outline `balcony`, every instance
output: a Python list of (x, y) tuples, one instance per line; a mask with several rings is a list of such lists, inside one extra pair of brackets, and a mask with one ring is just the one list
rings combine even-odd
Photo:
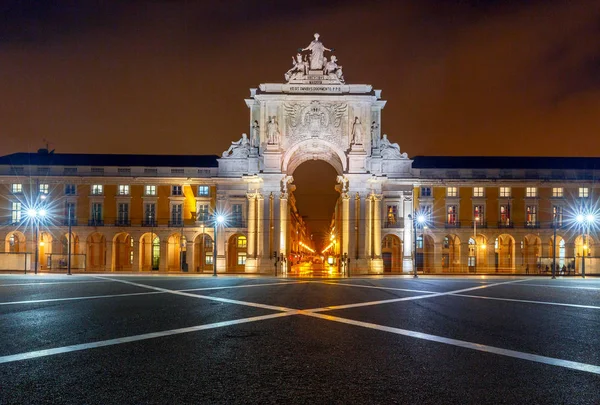
[(238, 218), (234, 218), (229, 220), (226, 222), (226, 227), (229, 228), (245, 228), (246, 226), (246, 224), (244, 220)]
[(540, 223), (538, 222), (526, 222), (524, 225), (525, 228), (540, 228)]
[(181, 227), (185, 224), (184, 223), (182, 219), (174, 219), (176, 220), (171, 220), (168, 222), (168, 226), (171, 227)]
[(395, 221), (385, 221), (384, 224), (384, 228), (404, 228), (404, 221), (403, 219), (399, 219)]
[(500, 221), (497, 223), (497, 227), (500, 228), (514, 228), (514, 224), (512, 222), (508, 221)]
[(99, 219), (92, 219), (88, 221), (88, 226), (104, 226), (104, 221)]
[(445, 224), (445, 228), (460, 228), (461, 226), (461, 225), (460, 221), (455, 221), (451, 222), (446, 222)]
[(142, 220), (141, 226), (144, 227), (157, 227), (158, 225), (158, 224), (156, 220), (146, 219), (144, 220)]
[(487, 221), (483, 221), (477, 220), (479, 221), (472, 221), (471, 226), (475, 226), (475, 223), (477, 228), (487, 228), (488, 226), (488, 225)]
[(115, 226), (131, 226), (131, 221), (128, 219), (119, 219), (115, 220)]
[[(76, 226), (78, 225), (77, 220), (76, 218), (72, 218), (70, 222), (71, 222), (71, 226)], [(67, 219), (63, 219), (62, 221), (62, 225), (67, 226), (69, 225), (69, 220)]]

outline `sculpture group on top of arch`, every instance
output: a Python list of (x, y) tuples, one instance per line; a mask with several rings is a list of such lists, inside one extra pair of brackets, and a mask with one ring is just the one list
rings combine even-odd
[[(333, 53), (334, 49), (325, 47), (319, 39), (320, 35), (315, 32), (313, 41), (306, 48), (299, 48), (295, 57), (292, 57), (292, 67), (284, 75), (285, 81), (290, 82), (297, 80), (303, 80), (308, 74), (322, 74), (341, 83), (345, 83), (343, 75), (342, 66), (337, 64), (337, 56), (331, 55), (329, 62), (324, 55), (325, 50)], [(305, 51), (311, 51), (310, 55), (301, 53)]]

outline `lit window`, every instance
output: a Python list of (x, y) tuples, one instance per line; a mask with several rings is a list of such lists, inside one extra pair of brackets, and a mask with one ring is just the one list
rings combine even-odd
[(156, 194), (156, 186), (154, 185), (146, 185), (145, 188), (145, 195), (148, 196), (155, 196)]
[(447, 205), (447, 224), (452, 225), (458, 224), (457, 223), (457, 206), (453, 205), (449, 205), (448, 207)]
[(506, 204), (502, 204), (501, 206), (500, 204), (500, 226), (506, 226), (504, 227), (510, 226), (511, 221), (510, 210), (510, 205)]
[(589, 196), (589, 188), (585, 187), (580, 187), (579, 189), (578, 196), (581, 198), (588, 198)]
[(237, 264), (240, 265), (245, 265), (246, 261), (246, 253), (244, 252), (239, 252), (237, 256)]
[(432, 205), (424, 205), (420, 207), (421, 213), (425, 218), (425, 222), (427, 223), (431, 223), (432, 221)]
[(536, 187), (526, 187), (526, 197), (531, 198), (537, 197), (538, 195), (537, 191), (538, 191)]
[(484, 187), (473, 187), (473, 197), (484, 197)]
[(202, 204), (198, 206), (197, 217), (197, 221), (203, 222), (209, 220), (209, 205), (207, 204)]
[(552, 188), (552, 197), (557, 198), (562, 198), (564, 194), (563, 188), (561, 187), (556, 187)]
[(237, 240), (237, 247), (240, 248), (246, 248), (247, 244), (247, 240), (245, 236), (239, 236)]
[(76, 195), (76, 185), (72, 184), (66, 184), (65, 187), (65, 195)]
[(12, 184), (11, 187), (11, 192), (14, 194), (18, 194), (22, 193), (22, 184)]
[(484, 206), (482, 205), (474, 205), (474, 212), (473, 210), (474, 219), (478, 224), (482, 224), (485, 220), (484, 213)]
[(499, 192), (499, 196), (502, 197), (511, 197), (511, 188), (509, 187), (500, 187)]
[(447, 187), (447, 197), (457, 197), (458, 195), (458, 191), (457, 187)]
[(243, 216), (242, 211), (242, 205), (240, 204), (233, 204), (232, 207), (232, 213), (230, 219), (232, 227), (241, 227), (243, 226), (243, 222), (242, 220)]
[(422, 236), (418, 236), (416, 240), (416, 243), (417, 249), (422, 249), (423, 247), (423, 238)]
[(526, 208), (526, 226), (528, 226), (532, 227), (537, 226), (538, 222), (537, 217), (537, 206), (533, 205), (528, 205)]
[(22, 218), (22, 206), (21, 202), (13, 202), (11, 205), (11, 215), (12, 223), (15, 224), (20, 222)]
[(42, 194), (49, 194), (49, 184), (39, 184), (39, 193)]
[(432, 188), (430, 187), (421, 187), (421, 197), (431, 197), (432, 195)]
[(95, 184), (97, 185), (92, 185), (92, 195), (102, 195), (103, 193), (103, 185)]
[(205, 256), (205, 264), (210, 265), (214, 264), (213, 263), (213, 256), (211, 255), (209, 256)]
[(121, 195), (129, 195), (130, 193), (130, 186), (128, 185), (119, 185), (118, 190), (118, 194)]
[(396, 224), (397, 220), (397, 206), (395, 205), (388, 205), (387, 208), (387, 224), (390, 225)]
[(553, 222), (559, 227), (561, 227), (563, 223), (563, 207), (561, 206), (553, 206)]
[(205, 185), (201, 185), (199, 186), (198, 187), (198, 195), (201, 196), (209, 196), (209, 186)]
[(174, 185), (173, 187), (172, 185), (172, 195), (175, 196), (181, 196), (182, 194), (182, 186), (178, 185)]

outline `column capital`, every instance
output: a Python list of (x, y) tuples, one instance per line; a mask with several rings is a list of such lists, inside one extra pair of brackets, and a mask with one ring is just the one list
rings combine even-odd
[(373, 200), (378, 202), (382, 200), (383, 198), (383, 194), (381, 194), (371, 193), (370, 196)]
[(262, 195), (260, 192), (256, 191), (254, 192), (248, 192), (247, 191), (246, 196), (249, 200), (256, 199), (262, 199)]

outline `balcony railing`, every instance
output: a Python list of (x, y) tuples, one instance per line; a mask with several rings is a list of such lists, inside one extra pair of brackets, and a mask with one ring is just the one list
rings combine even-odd
[(479, 221), (472, 221), (471, 226), (474, 226), (475, 222), (477, 228), (487, 228), (488, 226), (488, 225), (487, 221), (481, 221), (477, 220)]
[(92, 219), (88, 221), (88, 226), (104, 226), (104, 221), (99, 219)]
[(538, 222), (526, 222), (524, 225), (525, 228), (540, 228), (540, 223)]
[(244, 220), (233, 218), (235, 219), (231, 219), (226, 222), (226, 227), (231, 228), (245, 228), (246, 226), (246, 224)]
[(384, 224), (384, 228), (403, 228), (404, 226), (404, 221), (403, 219), (399, 219), (395, 221), (385, 221)]
[(452, 222), (446, 222), (445, 225), (446, 228), (460, 228), (461, 226), (461, 225), (460, 221), (456, 221)]
[(142, 220), (141, 226), (146, 227), (154, 227), (158, 226), (158, 224), (156, 220), (150, 220), (144, 219), (146, 220)]
[[(70, 222), (71, 222), (71, 226), (76, 226), (78, 225), (77, 220), (76, 218), (72, 218)], [(69, 225), (69, 219), (63, 219), (62, 221), (62, 225), (67, 226)]]
[(115, 220), (115, 226), (131, 226), (131, 221), (128, 219), (119, 219)]
[(514, 228), (514, 223), (509, 221), (500, 221), (497, 223), (497, 227), (500, 228)]
[(179, 219), (180, 220), (171, 220), (168, 222), (168, 226), (171, 227), (182, 227), (183, 225), (183, 220)]

